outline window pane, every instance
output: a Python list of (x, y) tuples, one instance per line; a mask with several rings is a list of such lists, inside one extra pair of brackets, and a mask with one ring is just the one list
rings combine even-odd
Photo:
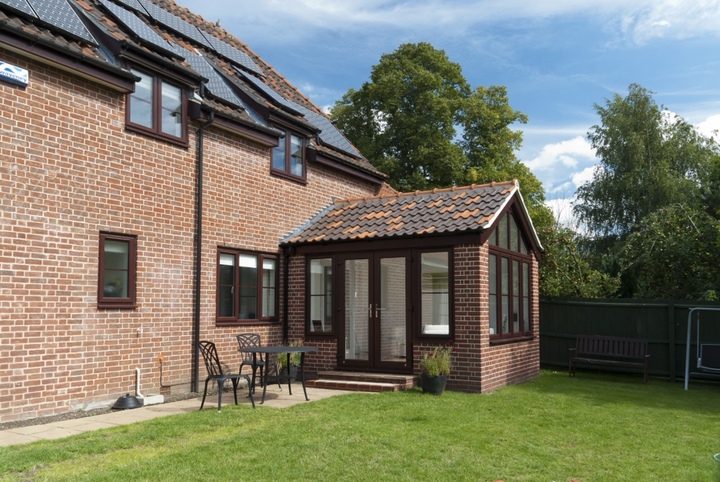
[(498, 225), (498, 246), (502, 248), (508, 248), (508, 244), (507, 221), (507, 216), (502, 218)]
[(507, 334), (509, 331), (509, 312), (510, 314), (509, 305), (509, 266), (508, 259), (503, 257), (501, 260), (501, 275), (502, 279), (501, 294), (502, 305), (501, 309), (502, 323), (502, 334)]
[(489, 282), (490, 290), (489, 288), (490, 298), (489, 302), (490, 304), (490, 335), (498, 334), (498, 304), (497, 281), (497, 255), (490, 255), (489, 260)]
[(273, 259), (263, 259), (263, 291), (262, 306), (263, 310), (262, 317), (276, 317), (276, 261)]
[(529, 264), (523, 262), (523, 332), (530, 332), (530, 285)]
[(218, 299), (218, 315), (222, 317), (231, 317), (235, 316), (235, 299), (234, 294), (235, 272), (235, 255), (221, 252), (219, 260), (218, 277), (219, 288)]
[(162, 128), (162, 132), (178, 137), (182, 137), (182, 121), (183, 123), (181, 89), (163, 82), (161, 95), (162, 99), (161, 124)]
[(509, 215), (508, 216), (510, 228), (510, 249), (514, 251), (519, 251), (519, 247), (518, 240), (519, 234), (518, 229), (513, 216)]
[(281, 138), (277, 147), (273, 148), (272, 153), (272, 168), (275, 169), (285, 171), (286, 169), (286, 148), (287, 138)]
[(309, 289), (310, 297), (310, 321), (309, 332), (330, 332), (332, 327), (332, 259), (328, 258), (326, 259), (314, 259), (310, 260), (310, 285)]
[(240, 271), (239, 316), (240, 319), (257, 319), (257, 256), (249, 255), (240, 254), (239, 259)]
[(149, 75), (132, 70), (133, 73), (142, 79), (135, 84), (135, 92), (130, 95), (130, 122), (152, 128), (154, 127), (153, 122), (153, 77)]
[(120, 298), (128, 298), (130, 242), (106, 239), (104, 246), (104, 261), (103, 294), (104, 297)]
[(294, 175), (299, 176), (303, 176), (303, 150), (302, 139), (294, 135), (290, 135), (290, 172)]
[(513, 320), (513, 333), (518, 333), (520, 329), (520, 322), (519, 318), (520, 308), (520, 294), (519, 261), (514, 260), (512, 264), (513, 268), (513, 288), (512, 292), (513, 306), (513, 312), (512, 316)]
[(423, 334), (432, 334), (445, 335), (449, 334), (449, 257), (447, 251), (437, 253), (421, 253), (421, 310), (422, 330)]

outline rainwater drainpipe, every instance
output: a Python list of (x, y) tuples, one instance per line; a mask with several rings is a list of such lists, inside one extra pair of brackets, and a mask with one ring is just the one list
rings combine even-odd
[[(195, 392), (199, 392), (199, 350), (198, 346), (200, 334), (201, 285), (202, 265), (202, 232), (203, 210), (203, 152), (204, 129), (215, 121), (215, 111), (211, 109), (207, 121), (199, 126), (197, 130), (197, 166), (196, 207), (197, 211), (196, 215), (195, 250), (195, 276), (193, 322), (193, 347), (192, 384), (191, 391)], [(204, 94), (204, 88), (200, 94)]]
[(294, 247), (290, 246), (284, 248), (284, 256), (283, 283), (284, 287), (283, 306), (283, 340), (285, 343), (289, 342), (288, 335), (289, 337), (289, 317), (288, 313), (289, 301), (289, 265), (290, 257), (294, 251)]

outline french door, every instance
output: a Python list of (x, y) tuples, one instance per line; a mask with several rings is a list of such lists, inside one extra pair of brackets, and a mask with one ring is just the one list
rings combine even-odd
[(412, 369), (409, 336), (409, 258), (407, 254), (394, 252), (384, 252), (342, 256), (338, 260), (341, 286), (339, 291), (342, 296), (340, 309), (339, 367), (350, 368), (407, 371)]

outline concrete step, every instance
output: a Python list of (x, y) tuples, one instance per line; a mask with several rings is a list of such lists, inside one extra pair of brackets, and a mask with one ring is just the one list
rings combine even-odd
[(306, 385), (320, 388), (367, 392), (399, 391), (411, 388), (417, 384), (417, 378), (413, 375), (383, 374), (373, 373), (338, 371), (323, 371), (318, 373), (318, 378), (314, 380), (308, 380)]

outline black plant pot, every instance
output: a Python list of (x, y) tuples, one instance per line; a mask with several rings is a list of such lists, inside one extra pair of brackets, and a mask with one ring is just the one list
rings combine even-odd
[[(279, 372), (280, 380), (282, 383), (286, 383), (288, 380), (288, 367), (282, 367)], [(296, 380), (298, 367), (296, 366), (290, 366), (289, 376), (290, 378), (290, 382), (294, 382)]]
[(435, 395), (441, 395), (445, 388), (447, 381), (447, 375), (431, 376), (425, 374), (421, 374), (420, 381), (421, 387), (424, 393), (429, 393)]

